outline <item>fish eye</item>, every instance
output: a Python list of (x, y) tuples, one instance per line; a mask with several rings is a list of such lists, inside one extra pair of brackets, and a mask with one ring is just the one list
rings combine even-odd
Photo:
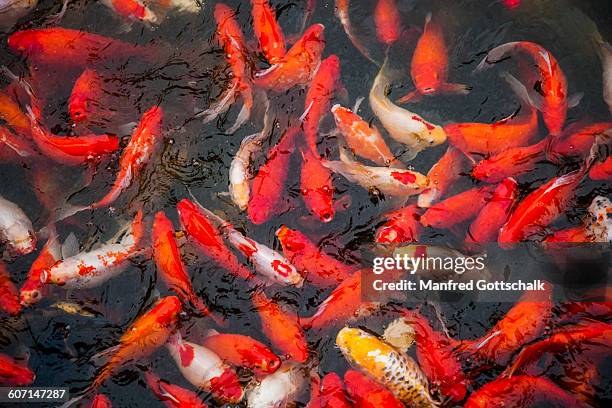
[(542, 96), (544, 96), (544, 92), (542, 86), (542, 81), (536, 81), (534, 84), (533, 88), (536, 92)]

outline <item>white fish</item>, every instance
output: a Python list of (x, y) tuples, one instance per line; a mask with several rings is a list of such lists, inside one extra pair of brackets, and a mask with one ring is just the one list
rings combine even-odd
[(20, 18), (25, 16), (37, 6), (39, 0), (0, 0), (0, 32), (6, 32), (10, 30)]
[(371, 108), (383, 126), (394, 140), (409, 147), (411, 153), (406, 159), (412, 159), (421, 151), (429, 147), (435, 146), (445, 142), (447, 137), (443, 128), (427, 121), (417, 114), (400, 107), (396, 105), (386, 96), (385, 91), (390, 82), (386, 74), (386, 69), (387, 63), (385, 62), (375, 79), (369, 94), (369, 100)]
[(340, 150), (340, 161), (323, 161), (323, 165), (333, 171), (340, 174), (352, 182), (357, 184), (370, 191), (378, 191), (387, 196), (397, 196), (406, 197), (411, 195), (418, 194), (428, 187), (429, 183), (427, 176), (414, 171), (394, 168), (366, 166), (351, 159), (342, 147)]
[(91, 288), (96, 287), (123, 272), (129, 260), (137, 254), (142, 236), (142, 213), (139, 212), (132, 223), (130, 229), (119, 243), (109, 242), (92, 251), (80, 253), (62, 260), (51, 267), (44, 270), (41, 275), (41, 282), (49, 284), (53, 284), (69, 288)]
[(33, 228), (32, 223), (25, 213), (14, 203), (5, 199), (0, 196), (0, 242), (5, 242), (10, 252), (15, 254), (24, 255), (33, 251), (36, 246), (36, 237)]
[(604, 41), (597, 32), (595, 39), (598, 47), (598, 54), (602, 62), (603, 74), (603, 96), (609, 108), (610, 113), (612, 113), (612, 47), (609, 43)]
[(252, 408), (283, 408), (296, 401), (300, 394), (306, 386), (309, 375), (308, 371), (305, 367), (295, 364), (288, 363), (283, 365), (274, 373), (267, 376), (253, 388), (249, 390), (247, 397), (247, 407)]
[(591, 217), (586, 220), (586, 230), (593, 235), (594, 242), (612, 242), (612, 202), (608, 198), (601, 196), (595, 197), (588, 210)]

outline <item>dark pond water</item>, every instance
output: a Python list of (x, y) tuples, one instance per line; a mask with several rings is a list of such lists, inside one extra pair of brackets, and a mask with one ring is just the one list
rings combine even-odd
[[(251, 225), (222, 192), (227, 191), (229, 165), (243, 137), (261, 129), (264, 112), (256, 107), (250, 121), (232, 136), (224, 133), (238, 111), (232, 108), (227, 118), (205, 125), (192, 119), (194, 107), (206, 107), (218, 94), (227, 77), (223, 54), (213, 40), (212, 1), (206, 1), (198, 15), (170, 16), (154, 30), (135, 24), (128, 33), (108, 9), (94, 1), (73, 1), (59, 25), (106, 35), (134, 43), (170, 47), (173, 54), (157, 66), (146, 66), (136, 60), (106, 73), (110, 95), (105, 105), (121, 119), (104, 121), (91, 130), (121, 133), (117, 125), (135, 120), (152, 105), (158, 103), (167, 111), (166, 136), (161, 154), (152, 161), (136, 184), (110, 209), (83, 212), (58, 226), (62, 238), (74, 232), (85, 250), (109, 239), (141, 204), (148, 215), (162, 209), (178, 225), (175, 204), (191, 192), (208, 208), (220, 211), (251, 238), (279, 250), (274, 233), (282, 223), (303, 230), (320, 242), (321, 248), (350, 263), (360, 258), (360, 249), (371, 241), (380, 214), (388, 210), (390, 204), (372, 197), (340, 177), (335, 178), (337, 197), (350, 196), (350, 206), (327, 225), (311, 221), (299, 199), (299, 178), (293, 178), (289, 191), (296, 201), (295, 209), (261, 226)], [(496, 1), (437, 1), (398, 0), (404, 24), (421, 27), (427, 12), (434, 12), (442, 24), (450, 53), (452, 82), (469, 84), (473, 89), (468, 96), (441, 96), (426, 98), (412, 109), (439, 125), (454, 122), (491, 122), (507, 116), (517, 108), (516, 98), (494, 71), (472, 76), (472, 71), (487, 50), (506, 41), (528, 40), (540, 43), (556, 56), (568, 79), (570, 94), (584, 92), (581, 104), (569, 111), (568, 122), (609, 120), (609, 110), (602, 97), (601, 66), (591, 39), (597, 28), (604, 38), (611, 39), (612, 15), (606, 1), (525, 0), (517, 10), (508, 10)], [(159, 297), (168, 293), (163, 284), (157, 282), (154, 263), (141, 258), (118, 277), (97, 289), (68, 291), (58, 288), (46, 299), (16, 318), (0, 318), (0, 351), (15, 355), (28, 349), (37, 386), (69, 386), (74, 394), (88, 385), (98, 369), (90, 357), (115, 344), (127, 326)], [(186, 244), (183, 248), (196, 291), (231, 322), (228, 331), (247, 334), (265, 342), (245, 284), (229, 280), (223, 271), (199, 258), (195, 250)], [(326, 55), (338, 54), (342, 65), (342, 80), (348, 91), (347, 107), (358, 97), (367, 95), (378, 68), (362, 57), (350, 43), (334, 14), (333, 1), (319, 1), (311, 21), (325, 24)], [(85, 169), (61, 167), (47, 169), (57, 189), (58, 207), (69, 197), (72, 203), (89, 203), (102, 196), (113, 181), (117, 166), (117, 156), (99, 164), (92, 185), (82, 190)], [(511, 304), (480, 304), (444, 303), (443, 314), (450, 334), (471, 339), (486, 332)], [(49, 217), (32, 190), (32, 168), (0, 165), (0, 194), (20, 205), (40, 229)], [(101, 388), (117, 407), (163, 406), (145, 386), (140, 369), (129, 365)], [(66, 103), (74, 78), (63, 72), (47, 72), (39, 68), (52, 90), (45, 104), (45, 117), (50, 129), (61, 135), (71, 131)], [(304, 90), (295, 90), (285, 95), (271, 97), (278, 125), (268, 141), (275, 144), (289, 117), (302, 115)], [(360, 37), (380, 60), (384, 54), (375, 40), (371, 15), (374, 1), (352, 1), (351, 15)], [(309, 315), (328, 293), (311, 288), (291, 289), (274, 287), (275, 298), (292, 304), (304, 315)], [(320, 361), (321, 373), (346, 370), (346, 363), (334, 345), (335, 331), (310, 340)], [(579, 187), (577, 203), (558, 224), (561, 228), (576, 223), (596, 195), (609, 195), (610, 189), (603, 183), (585, 182)], [(272, 1), (287, 35), (297, 33), (304, 10), (304, 2)], [(168, 381), (190, 388), (164, 349), (139, 365), (152, 367)], [(568, 169), (542, 162), (536, 170), (520, 178), (523, 194)], [(33, 13), (20, 21), (15, 30), (41, 26), (47, 14), (58, 11), (59, 6), (51, 1), (41, 1)], [(184, 316), (180, 324), (185, 337), (197, 341), (209, 324), (193, 316)], [(3, 38), (0, 44), (0, 63), (23, 73), (28, 63), (10, 53)], [(425, 152), (410, 164), (425, 173), (444, 151), (444, 145)], [(248, 37), (252, 38), (249, 1), (227, 1), (240, 12), (237, 17)], [(33, 255), (14, 260), (8, 266), (15, 280), (21, 284), (33, 259)], [(51, 306), (59, 301), (73, 302), (95, 312), (95, 316), (74, 315)], [(612, 397), (608, 363), (596, 398), (605, 407)], [(395, 52), (394, 66), (405, 66), (404, 88), (410, 89), (409, 56)], [(456, 238), (433, 230), (426, 233), (423, 240), (454, 245)], [(384, 312), (364, 323), (372, 330), (380, 330), (389, 319)], [(466, 176), (453, 188), (460, 191), (474, 182)], [(360, 112), (367, 120), (375, 118), (366, 103)], [(323, 132), (332, 128), (330, 116), (321, 123)], [(391, 144), (395, 154), (403, 151), (401, 145)], [(211, 398), (202, 392), (202, 398), (215, 407)], [(481, 379), (493, 378), (497, 372), (490, 372)]]

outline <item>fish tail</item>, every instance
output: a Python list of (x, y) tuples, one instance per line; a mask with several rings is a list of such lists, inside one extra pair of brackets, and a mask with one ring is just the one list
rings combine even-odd
[(216, 313), (211, 311), (205, 303), (198, 297), (194, 295), (190, 300), (199, 313), (204, 317), (210, 317), (218, 326), (223, 327), (227, 327), (228, 323), (226, 319), (222, 316)]
[(203, 118), (203, 124), (209, 123), (228, 110), (230, 106), (235, 100), (237, 96), (236, 94), (238, 89), (238, 82), (236, 81), (231, 88), (227, 89), (219, 100), (215, 102), (207, 109), (196, 114), (195, 117), (198, 118)]

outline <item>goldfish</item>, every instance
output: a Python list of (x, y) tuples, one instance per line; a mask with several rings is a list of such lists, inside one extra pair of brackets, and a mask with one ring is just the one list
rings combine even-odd
[(298, 363), (304, 363), (308, 358), (308, 344), (304, 333), (295, 314), (284, 310), (275, 302), (267, 298), (263, 292), (257, 291), (252, 295), (252, 300), (260, 318), (263, 332), (273, 345), (277, 349), (286, 357)]
[(10, 96), (7, 93), (0, 91), (0, 119), (4, 120), (8, 126), (10, 126), (16, 133), (23, 135), (30, 135), (30, 120), (26, 114), (22, 110), (19, 104)]
[(529, 41), (519, 41), (502, 44), (489, 51), (485, 57), (476, 68), (477, 71), (483, 70), (504, 59), (510, 54), (527, 55), (532, 62), (538, 79), (532, 84), (526, 84), (529, 101), (533, 107), (542, 112), (543, 118), (549, 133), (554, 136), (559, 134), (564, 126), (568, 109), (577, 105), (582, 95), (578, 94), (572, 97), (567, 96), (567, 84), (565, 76), (555, 57), (547, 50), (540, 45)]
[(91, 408), (112, 408), (112, 405), (109, 399), (103, 394), (97, 394), (92, 400), (89, 406)]
[(154, 12), (144, 3), (139, 0), (102, 0), (102, 4), (106, 6), (119, 16), (128, 21), (140, 21), (144, 23), (158, 23), (158, 18)]
[(4, 243), (10, 252), (19, 255), (25, 255), (31, 252), (35, 249), (37, 240), (33, 228), (32, 223), (28, 217), (18, 205), (0, 196), (0, 243)]
[(300, 271), (307, 281), (319, 287), (327, 287), (331, 285), (336, 285), (347, 280), (355, 270), (355, 268), (341, 262), (335, 258), (325, 253), (319, 249), (318, 245), (313, 242), (303, 233), (295, 229), (291, 229), (284, 225), (282, 225), (275, 233), (281, 244), (283, 252), (293, 265)]
[(416, 90), (399, 99), (397, 103), (403, 103), (416, 100), (425, 95), (432, 95), (440, 93), (451, 93), (466, 94), (470, 91), (466, 85), (453, 83), (448, 83), (448, 54), (441, 27), (436, 22), (432, 22), (432, 17), (430, 12), (426, 17), (423, 33), (418, 41), (412, 58), (411, 67), (411, 76), (416, 88)]
[(68, 108), (71, 119), (75, 123), (89, 122), (99, 103), (103, 93), (102, 86), (102, 78), (94, 69), (85, 69), (76, 81), (72, 89), (68, 102)]
[(403, 318), (406, 323), (411, 323), (414, 329), (416, 342), (417, 356), (418, 361), (421, 368), (434, 387), (438, 388), (443, 396), (457, 402), (461, 401), (466, 397), (468, 381), (462, 368), (460, 360), (454, 349), (457, 344), (445, 335), (433, 329), (427, 320), (419, 312), (408, 310), (403, 313)]
[(358, 370), (387, 387), (398, 399), (405, 404), (416, 407), (433, 407), (438, 406), (429, 393), (429, 385), (427, 379), (418, 366), (410, 357), (394, 348), (377, 337), (360, 329), (345, 327), (338, 332), (336, 339), (336, 344), (344, 356), (354, 368)]
[(300, 39), (290, 48), (282, 59), (265, 70), (256, 73), (252, 83), (261, 88), (272, 90), (278, 93), (282, 93), (296, 86), (306, 86), (312, 79), (318, 69), (321, 62), (321, 55), (325, 46), (324, 27), (322, 24), (314, 24), (306, 30)]
[(274, 373), (281, 365), (281, 361), (279, 357), (270, 350), (267, 346), (251, 337), (245, 335), (225, 333), (213, 333), (204, 339), (202, 345), (211, 350), (223, 360), (232, 365), (247, 368), (261, 375)]
[(317, 135), (320, 121), (330, 109), (330, 102), (334, 95), (335, 90), (340, 86), (340, 59), (335, 55), (331, 55), (322, 61), (316, 73), (312, 79), (305, 98), (305, 110), (302, 119), (302, 128), (304, 133), (306, 145), (316, 153), (317, 151)]
[(480, 211), (477, 216), (468, 228), (464, 242), (468, 246), (475, 246), (488, 243), (496, 242), (499, 230), (506, 221), (516, 203), (518, 196), (518, 183), (513, 178), (509, 177), (499, 183), (493, 192), (491, 198)]
[(251, 0), (252, 7), (251, 12), (253, 20), (253, 29), (258, 40), (260, 49), (266, 58), (271, 64), (275, 64), (281, 60), (285, 56), (286, 50), (285, 40), (283, 32), (276, 18), (275, 12), (272, 8), (267, 0)]
[(359, 317), (366, 316), (370, 314), (380, 307), (380, 304), (373, 302), (363, 302), (361, 297), (362, 271), (357, 271), (337, 286), (331, 293), (317, 308), (315, 314), (307, 318), (301, 318), (300, 320), (304, 328), (318, 330), (336, 326)]
[(200, 400), (197, 393), (179, 386), (170, 383), (161, 379), (149, 370), (144, 375), (148, 386), (158, 399), (163, 402), (166, 407), (171, 408), (184, 408), (188, 407), (193, 408), (207, 408), (206, 404)]
[(375, 242), (380, 243), (393, 243), (418, 242), (422, 227), (419, 221), (421, 211), (417, 205), (412, 204), (400, 209), (385, 214), (384, 217), (387, 221), (381, 226), (378, 229), (375, 236)]
[(388, 133), (391, 138), (405, 145), (409, 148), (409, 153), (406, 157), (411, 160), (421, 151), (429, 147), (435, 146), (445, 142), (447, 137), (443, 128), (427, 121), (417, 114), (402, 108), (392, 103), (385, 94), (386, 89), (390, 84), (386, 71), (386, 61), (375, 79), (369, 94), (370, 107)]
[(67, 288), (78, 288), (85, 289), (99, 286), (124, 271), (128, 261), (139, 253), (143, 234), (142, 213), (139, 211), (129, 226), (125, 235), (118, 244), (110, 241), (91, 251), (80, 253), (57, 262), (41, 272), (41, 283), (56, 285)]
[(241, 279), (250, 279), (255, 275), (251, 271), (239, 262), (237, 258), (226, 246), (223, 241), (221, 233), (211, 223), (203, 212), (201, 207), (187, 199), (183, 199), (176, 205), (181, 224), (188, 236), (197, 246), (205, 256), (214, 260), (219, 265)]
[(529, 407), (538, 406), (542, 404), (551, 403), (559, 407), (583, 407), (587, 406), (577, 398), (562, 389), (545, 377), (520, 376), (516, 376), (511, 378), (499, 378), (488, 383), (471, 394), (464, 405), (465, 408), (492, 407), (505, 407), (510, 406), (517, 407)]
[(356, 370), (347, 370), (344, 376), (347, 392), (356, 407), (365, 408), (403, 408), (406, 406), (401, 402), (386, 388), (382, 385)]
[(0, 353), (0, 384), (11, 386), (27, 386), (33, 383), (36, 377), (35, 373), (26, 365), (16, 361), (8, 355)]
[(337, 373), (332, 372), (325, 375), (322, 380), (319, 388), (315, 390), (316, 394), (310, 401), (306, 408), (350, 408), (352, 405), (347, 400), (344, 390), (344, 386), (342, 380)]
[(291, 127), (285, 131), (278, 143), (270, 150), (266, 161), (259, 169), (252, 181), (251, 189), (252, 193), (248, 201), (247, 212), (249, 219), (255, 224), (262, 224), (268, 221), (282, 209), (285, 193), (285, 185), (289, 176), (289, 167), (292, 155), (296, 148), (297, 138), (300, 134), (300, 130), (296, 127)]
[(429, 181), (428, 177), (415, 171), (391, 168), (387, 167), (374, 167), (364, 165), (350, 158), (345, 149), (341, 149), (340, 154), (340, 161), (333, 161), (323, 160), (323, 165), (336, 173), (340, 174), (350, 181), (358, 184), (365, 189), (371, 192), (376, 191), (390, 197), (406, 197), (418, 194), (425, 190), (429, 185)]
[(129, 44), (115, 39), (92, 33), (58, 27), (51, 28), (31, 29), (14, 32), (8, 37), (8, 46), (11, 51), (27, 59), (31, 64), (52, 65), (66, 67), (94, 67), (110, 61), (120, 61), (132, 58), (139, 58), (144, 62), (150, 63), (155, 61), (157, 54), (153, 49), (147, 47)]
[(456, 225), (469, 220), (477, 216), (479, 210), (490, 200), (492, 189), (488, 186), (476, 187), (462, 192), (450, 197), (431, 206), (420, 216), (420, 221), (423, 226), (438, 228), (450, 228)]
[(389, 46), (397, 41), (401, 32), (401, 18), (397, 6), (396, 0), (378, 0), (374, 10), (374, 18), (376, 29), (377, 39), (383, 44)]
[(300, 149), (303, 158), (300, 176), (300, 190), (305, 204), (309, 211), (318, 217), (324, 223), (330, 222), (334, 218), (335, 210), (333, 201), (334, 189), (332, 182), (332, 175), (330, 169), (324, 165), (323, 161), (318, 155), (313, 152), (311, 148), (306, 147)]
[(477, 163), (472, 170), (472, 175), (475, 179), (491, 183), (497, 183), (508, 177), (514, 177), (528, 172), (534, 169), (538, 163), (545, 159), (545, 149), (549, 140), (544, 139), (539, 142), (528, 146), (510, 148), (494, 155)]
[(442, 156), (430, 169), (427, 175), (430, 183), (430, 187), (418, 196), (418, 206), (422, 208), (426, 208), (439, 201), (448, 191), (453, 184), (461, 177), (461, 173), (464, 168), (465, 161), (462, 153), (456, 148), (449, 146), (446, 151)]
[(270, 408), (287, 406), (289, 404), (295, 402), (302, 390), (307, 385), (308, 369), (300, 365), (293, 363), (284, 363), (276, 372), (265, 377), (251, 389), (248, 392), (246, 400), (248, 408)]
[(603, 87), (603, 97), (609, 108), (610, 113), (612, 113), (612, 47), (609, 43), (604, 41), (599, 33), (596, 33), (595, 38), (595, 42), (597, 46), (597, 51), (602, 63), (603, 73), (602, 77)]
[(363, 45), (356, 35), (355, 31), (351, 22), (349, 13), (350, 5), (350, 0), (335, 0), (335, 13), (341, 24), (347, 36), (355, 48), (368, 60), (376, 65), (380, 65), (371, 55), (367, 48)]
[(347, 145), (352, 151), (356, 155), (371, 161), (380, 166), (391, 166), (401, 168), (403, 165), (393, 155), (382, 136), (376, 127), (369, 124), (351, 110), (336, 103), (331, 109), (337, 128), (343, 136)]
[(608, 181), (612, 180), (612, 157), (607, 157), (605, 161), (594, 164), (589, 171), (589, 179), (598, 181), (600, 180), (604, 181)]
[(240, 96), (244, 102), (235, 122), (227, 132), (231, 135), (249, 119), (253, 101), (253, 96), (250, 78), (250, 64), (242, 30), (234, 17), (235, 13), (230, 7), (223, 3), (216, 3), (214, 10), (214, 16), (217, 26), (217, 33), (219, 40), (223, 46), (227, 61), (232, 73), (231, 85), (218, 100), (207, 109), (198, 113), (195, 117), (203, 117), (203, 123), (207, 123), (213, 120), (228, 110), (231, 104)]
[(592, 242), (593, 238), (587, 229), (582, 225), (578, 226), (560, 230), (553, 231), (552, 233), (546, 236), (542, 242), (547, 243), (562, 243), (573, 242), (577, 243)]
[(612, 122), (600, 122), (588, 125), (568, 126), (561, 136), (552, 142), (550, 152), (554, 159), (576, 157), (583, 157), (587, 155), (594, 142), (597, 135), (602, 134), (609, 129), (612, 129)]
[[(170, 289), (175, 292), (180, 299), (185, 303), (191, 303), (204, 316), (209, 316), (211, 312), (201, 299), (194, 292), (186, 267), (182, 261), (180, 252), (176, 242), (174, 226), (164, 213), (161, 211), (155, 214), (152, 230), (153, 250), (154, 259), (156, 263), (158, 274)], [(217, 323), (222, 321), (213, 315)]]
[(0, 311), (8, 314), (12, 316), (15, 316), (19, 314), (21, 310), (21, 306), (19, 301), (19, 297), (17, 289), (11, 279), (10, 275), (6, 269), (5, 265), (0, 260)]
[(238, 379), (236, 372), (229, 366), (221, 360), (221, 358), (208, 348), (197, 344), (185, 341), (181, 337), (178, 333), (171, 336), (168, 340), (166, 346), (177, 366), (187, 381), (198, 388), (211, 393), (218, 400), (229, 403), (238, 403), (243, 397), (244, 391)]

